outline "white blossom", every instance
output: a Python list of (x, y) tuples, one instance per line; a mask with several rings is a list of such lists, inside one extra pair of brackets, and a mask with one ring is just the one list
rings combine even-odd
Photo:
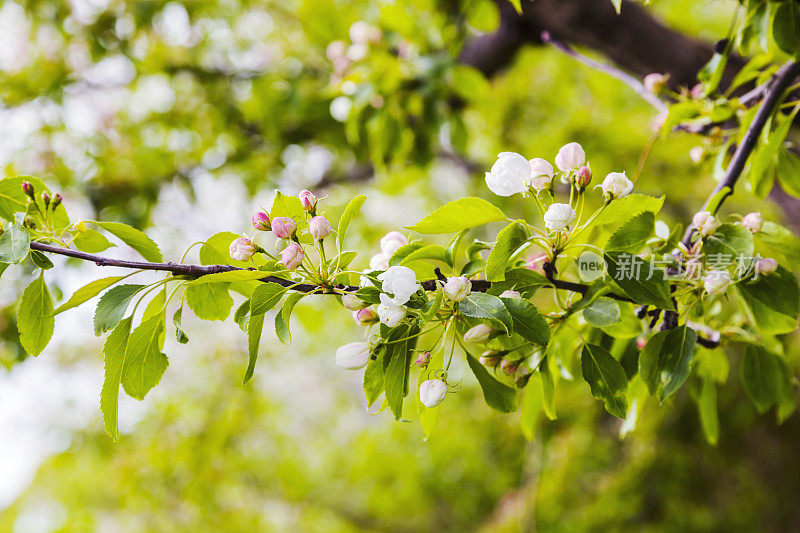
[(440, 379), (425, 380), (420, 386), (419, 394), (421, 403), (429, 408), (435, 407), (443, 401), (447, 392), (447, 387), (444, 381)]
[(364, 342), (352, 342), (338, 348), (336, 352), (336, 363), (339, 367), (351, 370), (356, 370), (366, 366), (370, 358), (370, 349), (368, 343)]
[(323, 216), (315, 216), (309, 220), (309, 232), (314, 239), (314, 240), (319, 241), (331, 234), (331, 223)]
[(751, 212), (744, 216), (742, 223), (744, 227), (753, 233), (756, 233), (762, 230), (763, 224), (763, 218), (760, 212)]
[(713, 270), (708, 272), (704, 278), (704, 287), (707, 293), (713, 295), (722, 294), (727, 290), (731, 283), (731, 278), (729, 272), (725, 270)]
[(631, 180), (629, 180), (624, 172), (612, 172), (605, 177), (601, 185), (601, 187), (603, 192), (609, 199), (622, 198), (630, 194), (633, 188), (633, 184)]
[(407, 314), (406, 308), (401, 305), (394, 305), (391, 299), (384, 294), (380, 295), (381, 302), (377, 307), (378, 317), (382, 323), (389, 327), (394, 327), (400, 324), (405, 318)]
[(352, 293), (347, 293), (342, 296), (342, 302), (345, 308), (352, 311), (357, 311), (363, 309), (368, 306), (368, 303), (360, 299), (359, 297)]
[(468, 330), (464, 335), (464, 341), (468, 343), (477, 343), (475, 344), (485, 343), (495, 331), (492, 327), (486, 324), (479, 324)]
[(380, 241), (380, 248), (383, 253), (390, 257), (400, 248), (408, 243), (407, 237), (398, 231), (391, 231), (383, 236)]
[(526, 192), (529, 188), (531, 179), (531, 165), (522, 155), (512, 152), (502, 152), (498, 156), (490, 171), (486, 173), (485, 178), (487, 185), (491, 191), (500, 196), (510, 196), (514, 194)]
[(389, 267), (389, 262), (390, 256), (382, 252), (372, 256), (369, 263), (369, 270), (387, 270)]
[(585, 153), (581, 145), (575, 142), (567, 144), (561, 148), (555, 158), (556, 165), (561, 171), (565, 173), (576, 170), (585, 164)]
[(771, 258), (762, 258), (756, 262), (755, 269), (758, 274), (763, 275), (768, 275), (776, 271), (778, 265), (776, 260)]
[(460, 277), (450, 277), (445, 284), (443, 289), (446, 297), (453, 301), (460, 301), (466, 298), (470, 293), (472, 284), (468, 278), (462, 276)]
[(544, 216), (545, 227), (554, 231), (561, 231), (574, 222), (577, 216), (574, 210), (570, 205), (561, 203), (553, 203), (548, 208)]
[(382, 282), (383, 292), (394, 296), (388, 300), (392, 305), (399, 306), (405, 304), (409, 299), (418, 289), (418, 285), (415, 274), (410, 268), (402, 266), (391, 266), (384, 272), (377, 277)]
[(707, 236), (713, 234), (721, 224), (709, 211), (702, 211), (695, 214), (692, 220), (692, 223), (696, 230), (703, 236)]
[(231, 244), (229, 250), (230, 256), (234, 259), (240, 261), (248, 261), (253, 256), (256, 251), (256, 246), (248, 239), (244, 237), (241, 237), (234, 240)]

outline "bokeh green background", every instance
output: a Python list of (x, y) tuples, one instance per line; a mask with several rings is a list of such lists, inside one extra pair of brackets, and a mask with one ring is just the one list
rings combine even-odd
[[(500, 150), (551, 159), (562, 144), (581, 141), (597, 176), (616, 169), (634, 173), (643, 149), (651, 141), (655, 112), (626, 86), (547, 47), (525, 47), (508, 68), (484, 83), (473, 80), (465, 95), (447, 72), (464, 39), (493, 28), (497, 9), (488, 1), (397, 0), (386, 2), (350, 0), (111, 2), (34, 1), (2, 4), (0, 15), (24, 57), (3, 57), (0, 90), (7, 125), (2, 159), (6, 174), (36, 174), (60, 189), (84, 213), (149, 226), (166, 250), (176, 257), (203, 232), (246, 231), (250, 209), (267, 202), (273, 187), (292, 193), (305, 186), (329, 195), (325, 206), (334, 215), (356, 192), (368, 195), (363, 218), (353, 224), (352, 245), (362, 252), (362, 268), (383, 232), (413, 223), (427, 209), (466, 194), (489, 196), (481, 176)], [(441, 406), (437, 432), (426, 442), (418, 425), (367, 412), (358, 375), (334, 366), (334, 348), (361, 335), (346, 313), (328, 303), (304, 301), (294, 313), (294, 343), (287, 348), (266, 331), (255, 379), (242, 388), (246, 341), (234, 324), (188, 322), (189, 347), (166, 346), (172, 362), (162, 385), (141, 404), (122, 406), (123, 436), (115, 445), (103, 433), (98, 408), (67, 432), (0, 515), (0, 531), (786, 531), (800, 529), (799, 424), (797, 414), (778, 427), (771, 416), (759, 416), (745, 399), (737, 376), (740, 353), (727, 352), (730, 371), (719, 393), (720, 438), (717, 446), (706, 443), (687, 386), (664, 406), (648, 403), (635, 430), (621, 438), (621, 421), (607, 415), (582, 382), (562, 382), (557, 394), (558, 420), (543, 422), (533, 443), (522, 438), (517, 415), (491, 412), (470, 379)], [(418, 83), (393, 83), (399, 61), (386, 51), (375, 51), (352, 79), (386, 100), (357, 139), (329, 114), (331, 101), (343, 92), (324, 51), (331, 40), (344, 39), (355, 20), (367, 20), (410, 42), (422, 58)], [(687, 221), (714, 184), (710, 163), (694, 165), (687, 154), (700, 140), (680, 133), (656, 142), (636, 188), (641, 192), (669, 197), (660, 217), (670, 223)], [(7, 308), (1, 325), (4, 384), (46, 359), (60, 371), (88, 368), (99, 398), (100, 341), (64, 335), (36, 360), (25, 360), (13, 340), (13, 311)], [(672, 26), (710, 41), (725, 36), (736, 1), (656, 0), (650, 8)], [(64, 405), (38, 416), (42, 438), (63, 412), (86, 407)], [(518, 197), (499, 201), (507, 212), (532, 218), (534, 207)], [(12, 450), (18, 433), (6, 422), (0, 438)], [(739, 193), (726, 209), (748, 209), (757, 205)], [(418, 105), (429, 105), (418, 124), (407, 122)], [(758, 208), (777, 221), (781, 212), (768, 203)], [(87, 316), (77, 315), (73, 328), (90, 330)], [(34, 389), (21, 409), (37, 409)], [(58, 274), (65, 289), (76, 284), (67, 274)], [(796, 366), (800, 355), (796, 340), (789, 356)], [(375, 167), (369, 179), (351, 169)], [(452, 161), (456, 151), (469, 165)]]

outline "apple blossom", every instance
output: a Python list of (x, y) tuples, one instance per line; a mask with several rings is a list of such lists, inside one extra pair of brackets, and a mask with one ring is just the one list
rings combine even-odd
[(366, 366), (370, 358), (370, 348), (368, 343), (364, 342), (352, 342), (338, 348), (336, 352), (336, 363), (339, 367), (350, 370), (356, 370)]
[(443, 289), (446, 297), (451, 300), (456, 302), (465, 299), (470, 293), (472, 284), (468, 278), (462, 276), (460, 277), (450, 277), (445, 284)]
[(501, 371), (508, 375), (514, 374), (519, 366), (517, 361), (513, 361), (504, 358), (500, 363), (500, 367)]
[(579, 168), (576, 173), (576, 183), (582, 190), (591, 182), (592, 176), (591, 170), (588, 166), (584, 165)]
[(467, 331), (464, 335), (464, 341), (468, 343), (485, 343), (496, 330), (487, 324), (478, 324)]
[(690, 159), (695, 163), (699, 163), (702, 161), (705, 151), (702, 146), (696, 146), (691, 148), (689, 152)]
[(281, 258), (280, 262), (289, 270), (292, 270), (298, 267), (302, 262), (305, 256), (302, 246), (295, 242), (291, 242), (280, 252)]
[(556, 165), (561, 171), (566, 173), (577, 170), (585, 164), (585, 153), (581, 145), (575, 142), (564, 145), (559, 151), (555, 158)]
[(345, 308), (352, 311), (357, 311), (363, 309), (369, 305), (368, 303), (360, 299), (359, 297), (352, 293), (347, 293), (342, 296), (342, 302)]
[(349, 33), (350, 38), (353, 43), (367, 44), (370, 43), (376, 43), (380, 41), (382, 36), (382, 31), (377, 27), (365, 21), (360, 20), (355, 22), (350, 26)]
[(298, 195), (304, 210), (308, 212), (313, 212), (315, 208), (318, 201), (316, 197), (311, 191), (307, 190), (302, 190)]
[(651, 73), (646, 75), (643, 81), (643, 84), (647, 91), (654, 94), (659, 94), (664, 88), (666, 84), (667, 77), (665, 75), (658, 73)]
[(778, 265), (776, 260), (771, 258), (762, 258), (756, 262), (755, 269), (758, 274), (763, 275), (768, 275), (776, 271)]
[(698, 99), (702, 97), (704, 92), (704, 87), (702, 83), (698, 83), (693, 86), (690, 92), (691, 97), (694, 99)]
[(573, 223), (577, 216), (574, 210), (570, 205), (561, 203), (553, 203), (548, 208), (544, 216), (545, 227), (554, 231), (561, 231), (563, 230)]
[(482, 365), (487, 366), (495, 367), (499, 363), (501, 358), (500, 353), (494, 350), (485, 350), (479, 358), (479, 361)]
[(323, 216), (314, 216), (309, 221), (309, 231), (312, 237), (317, 241), (321, 241), (331, 233), (331, 225), (327, 219)]
[(239, 237), (232, 242), (229, 249), (230, 256), (235, 260), (242, 261), (247, 261), (254, 255), (257, 250), (256, 246), (247, 238), (243, 237)]
[(415, 361), (416, 365), (421, 368), (426, 368), (430, 362), (431, 358), (431, 354), (428, 350), (423, 352), (420, 352)]
[(624, 172), (611, 172), (605, 177), (601, 185), (601, 189), (608, 200), (626, 197), (633, 190), (633, 183), (629, 180)]
[(517, 193), (522, 193), (528, 191), (531, 179), (531, 166), (527, 159), (523, 156), (514, 152), (501, 152), (492, 167), (490, 172), (486, 172), (485, 177), (487, 185), (492, 192), (500, 196), (510, 196)]
[(511, 290), (507, 290), (505, 291), (498, 296), (501, 298), (521, 298), (521, 294), (519, 291)]
[(409, 243), (407, 237), (398, 231), (391, 231), (383, 236), (380, 241), (380, 250), (390, 258), (399, 248)]
[(744, 216), (742, 222), (743, 226), (753, 233), (756, 233), (762, 230), (763, 224), (763, 218), (760, 212), (751, 212)]
[(420, 386), (419, 392), (421, 403), (427, 407), (432, 408), (438, 406), (445, 398), (447, 391), (447, 387), (444, 381), (440, 379), (425, 380)]
[(729, 272), (725, 270), (712, 270), (707, 273), (703, 280), (705, 291), (712, 295), (722, 294), (727, 290), (731, 283), (731, 278)]
[(526, 268), (530, 270), (534, 270), (543, 271), (543, 267), (544, 263), (547, 260), (548, 254), (542, 251), (537, 251), (528, 255), (526, 259)]
[(379, 319), (377, 312), (373, 309), (368, 307), (363, 309), (359, 310), (353, 312), (352, 316), (357, 325), (366, 326), (374, 323), (378, 321)]
[(400, 324), (405, 319), (407, 312), (405, 307), (401, 305), (396, 305), (392, 304), (390, 299), (384, 297), (386, 296), (381, 293), (381, 302), (377, 307), (377, 312), (381, 323), (389, 327), (394, 327)]
[(709, 211), (702, 211), (695, 214), (692, 220), (692, 223), (696, 230), (703, 236), (712, 235), (721, 224)]
[(386, 301), (388, 301), (397, 306), (405, 304), (409, 299), (418, 289), (418, 285), (415, 274), (410, 268), (402, 266), (390, 266), (387, 271), (377, 276), (382, 283), (383, 292), (394, 296)]
[(387, 254), (381, 252), (372, 256), (370, 259), (369, 266), (370, 270), (387, 270), (389, 267), (389, 262), (390, 256)]
[(292, 218), (284, 217), (277, 217), (272, 220), (272, 229), (277, 238), (284, 239), (289, 239), (294, 235), (296, 228), (296, 223)]
[(252, 225), (254, 229), (262, 231), (268, 231), (271, 229), (271, 225), (269, 217), (265, 212), (259, 211), (254, 214), (252, 218)]

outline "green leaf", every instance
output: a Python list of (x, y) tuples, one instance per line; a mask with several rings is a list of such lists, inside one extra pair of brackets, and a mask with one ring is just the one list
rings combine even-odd
[(104, 222), (90, 221), (101, 227), (121, 240), (130, 247), (136, 251), (146, 260), (152, 262), (162, 262), (163, 258), (160, 250), (156, 243), (141, 231), (126, 224), (114, 222)]
[(796, 197), (800, 197), (800, 159), (787, 149), (782, 149), (779, 154), (777, 169), (776, 174), (782, 188), (791, 195)]
[(402, 415), (403, 400), (408, 393), (409, 387), (409, 369), (414, 348), (418, 340), (416, 336), (421, 328), (415, 324), (410, 326), (404, 325), (393, 328), (386, 337), (387, 342), (383, 348), (383, 365), (385, 398), (396, 419), (400, 419)]
[[(399, 265), (407, 265), (413, 261), (426, 260), (433, 260), (445, 263), (447, 262), (446, 249), (440, 245), (426, 245), (410, 251), (402, 257), (400, 258)], [(392, 258), (394, 260), (395, 255), (403, 249), (401, 247)], [(390, 266), (394, 266), (394, 262), (390, 261)]]
[(596, 327), (608, 327), (621, 321), (621, 315), (619, 305), (617, 302), (609, 298), (600, 297), (589, 306), (583, 310), (583, 315), (588, 323)]
[(263, 313), (251, 315), (247, 328), (248, 338), (248, 365), (243, 380), (243, 384), (248, 382), (253, 377), (256, 362), (258, 357), (258, 353), (265, 315)]
[(603, 400), (607, 411), (611, 414), (625, 420), (627, 412), (627, 380), (625, 372), (620, 363), (603, 347), (586, 343), (583, 348), (581, 359), (581, 367), (584, 380), (589, 384), (593, 397)]
[(350, 223), (360, 210), (366, 198), (364, 195), (358, 195), (349, 202), (339, 220), (338, 224), (337, 237), (339, 249), (343, 249), (343, 244), (346, 233)]
[(696, 333), (685, 324), (674, 329), (657, 333), (650, 338), (639, 356), (639, 371), (648, 388), (650, 394), (656, 396), (660, 403), (677, 391), (687, 379), (694, 348), (697, 338)]
[(30, 283), (22, 294), (17, 314), (17, 325), (20, 337), (20, 342), (27, 353), (34, 356), (40, 354), (47, 345), (54, 331), (53, 303), (42, 273), (39, 277)]
[(368, 406), (372, 406), (384, 390), (384, 379), (383, 362), (381, 358), (375, 358), (370, 360), (365, 370), (363, 381), (363, 387)]
[(270, 210), (270, 220), (279, 217), (286, 217), (291, 218), (298, 222), (305, 220), (305, 211), (298, 197), (286, 195), (277, 190)]
[(114, 245), (101, 233), (93, 229), (88, 228), (84, 231), (77, 234), (72, 242), (78, 249), (87, 253), (98, 253), (103, 251)]
[(669, 285), (662, 270), (657, 268), (651, 269), (650, 263), (634, 255), (621, 252), (611, 252), (604, 255), (609, 275), (614, 281), (631, 299), (640, 304), (653, 305), (661, 309), (674, 310), (674, 305), (671, 299)]
[(214, 235), (205, 241), (201, 247), (199, 253), (199, 258), (202, 265), (226, 264), (243, 268), (247, 268), (252, 265), (246, 262), (235, 260), (230, 257), (229, 250), (230, 244), (236, 239), (241, 236), (231, 232), (221, 232)]
[(95, 335), (99, 335), (106, 331), (113, 329), (125, 314), (128, 306), (133, 297), (140, 291), (146, 287), (145, 285), (131, 284), (127, 284), (114, 287), (107, 291), (100, 299), (95, 312), (94, 323), (94, 329)]
[(422, 234), (434, 234), (455, 233), (465, 229), (482, 225), (490, 222), (506, 220), (506, 216), (503, 212), (488, 201), (475, 197), (468, 197), (450, 202), (436, 209), (413, 226), (407, 228)]
[(100, 404), (105, 430), (109, 437), (116, 441), (119, 435), (118, 428), (118, 403), (119, 387), (121, 383), (133, 317), (128, 317), (119, 322), (107, 339), (103, 346), (104, 362), (104, 379), (101, 391)]
[(195, 283), (194, 281), (187, 284), (185, 294), (186, 302), (190, 308), (198, 318), (205, 320), (224, 320), (229, 316), (234, 302), (229, 292), (227, 284), (221, 283)]
[(302, 293), (292, 293), (288, 295), (280, 312), (275, 315), (275, 327), (276, 333), (280, 341), (285, 344), (291, 344), (290, 318), (294, 307), (306, 294)]
[(658, 213), (663, 205), (664, 197), (655, 197), (634, 193), (623, 198), (612, 200), (595, 220), (594, 225), (603, 225), (629, 221), (635, 216), (643, 212), (647, 212)]
[(263, 283), (254, 290), (251, 296), (250, 311), (252, 315), (264, 314), (276, 305), (287, 291), (287, 288), (275, 283)]
[(798, 108), (795, 108), (789, 115), (785, 117), (777, 128), (769, 134), (766, 143), (760, 145), (752, 157), (749, 170), (749, 178), (752, 189), (758, 197), (764, 198), (771, 189), (773, 180), (773, 173), (768, 171), (775, 162), (788, 134), (790, 128), (798, 112)]
[(524, 437), (529, 441), (534, 441), (542, 418), (543, 408), (543, 399), (541, 379), (536, 379), (534, 375), (529, 381), (522, 391), (520, 406), (520, 427)]
[[(491, 95), (491, 85), (484, 76), (477, 68), (462, 64), (455, 64), (449, 69), (448, 74), (450, 78), (450, 84), (454, 92), (465, 101), (476, 101), (484, 99)], [(472, 20), (479, 20), (489, 28), (481, 31), (494, 31), (493, 22), (496, 27), (495, 20), (499, 20), (497, 9), (493, 3), (489, 2), (482, 2), (474, 6), (476, 10), (486, 5), (486, 9), (478, 16), (471, 17), (470, 24), (473, 25)], [(468, 10), (468, 16), (469, 16), (473, 10)]]
[(754, 235), (755, 241), (758, 247), (759, 251), (763, 251), (769, 257), (787, 261), (793, 267), (789, 270), (793, 270), (800, 266), (800, 239), (796, 235), (786, 228), (772, 222), (764, 222), (762, 230)]
[(189, 339), (185, 332), (183, 330), (181, 325), (182, 317), (183, 305), (182, 305), (176, 309), (173, 315), (173, 324), (175, 327), (175, 333), (176, 339), (180, 344), (184, 344), (188, 343)]
[(525, 242), (528, 237), (528, 233), (523, 221), (514, 221), (498, 233), (496, 242), (489, 255), (486, 262), (486, 279), (490, 281), (504, 281), (506, 266), (510, 258), (517, 249)]
[(164, 333), (165, 319), (163, 312), (150, 318), (137, 327), (130, 335), (126, 350), (122, 375), (122, 385), (127, 394), (137, 400), (142, 400), (151, 389), (158, 384), (168, 365), (168, 358), (160, 349), (161, 338)]
[(80, 288), (70, 297), (70, 299), (61, 305), (54, 311), (54, 316), (64, 311), (78, 306), (84, 303), (94, 297), (107, 288), (122, 280), (126, 276), (114, 276), (95, 280)]
[(788, 1), (779, 3), (774, 13), (772, 31), (775, 42), (779, 48), (788, 54), (793, 55), (797, 55), (800, 50), (800, 7), (793, 1)]
[(618, 15), (619, 13), (620, 15), (621, 11), (622, 0), (611, 0), (612, 3)]
[(46, 255), (39, 251), (35, 250), (30, 250), (30, 255), (31, 259), (35, 266), (44, 270), (48, 270), (54, 267), (54, 265), (50, 259)]
[(522, 14), (521, 0), (509, 0), (509, 3), (514, 7), (517, 12), (517, 13)]
[(653, 233), (654, 228), (655, 216), (653, 212), (645, 211), (634, 217), (625, 223), (611, 235), (605, 248), (608, 251), (614, 251), (627, 252), (632, 254), (639, 253)]
[(759, 276), (756, 280), (745, 281), (737, 284), (737, 288), (751, 311), (760, 330), (769, 334), (775, 334), (788, 333), (796, 329), (800, 312), (800, 288), (794, 274), (779, 264), (777, 269), (773, 274)]
[(482, 389), (485, 401), (492, 408), (500, 412), (506, 413), (513, 412), (516, 408), (516, 390), (502, 383), (489, 374), (486, 368), (476, 359), (471, 354), (467, 353), (467, 362)]
[(18, 264), (28, 255), (30, 244), (30, 236), (26, 229), (19, 223), (13, 223), (0, 237), (0, 262), (7, 263)]
[(703, 380), (701, 391), (697, 403), (699, 416), (704, 435), (709, 444), (716, 445), (719, 437), (719, 419), (717, 409), (717, 393), (716, 384), (710, 379)]
[(529, 341), (542, 346), (546, 345), (550, 337), (550, 330), (546, 321), (533, 304), (527, 300), (520, 298), (501, 298), (501, 300), (508, 311), (512, 318), (514, 332), (518, 334)]
[(749, 344), (746, 349), (740, 375), (745, 392), (755, 406), (759, 413), (764, 414), (772, 405), (777, 405), (776, 412), (779, 423), (783, 421), (796, 409), (796, 399), (794, 391), (792, 372), (783, 358), (768, 351), (761, 346)]
[(752, 257), (754, 253), (754, 247), (753, 234), (742, 225), (726, 223), (721, 225), (713, 234), (706, 237), (704, 244), (704, 252), (709, 263), (716, 269), (723, 269), (732, 263), (737, 264), (741, 257), (748, 258)]
[(486, 318), (494, 320), (500, 323), (509, 335), (514, 331), (513, 320), (511, 315), (501, 299), (496, 296), (483, 293), (472, 292), (465, 299), (458, 302), (458, 308), (466, 316), (477, 318)]

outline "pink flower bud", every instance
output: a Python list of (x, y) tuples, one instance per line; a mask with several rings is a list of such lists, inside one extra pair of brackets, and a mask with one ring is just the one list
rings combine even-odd
[(702, 97), (704, 92), (704, 88), (702, 83), (698, 83), (691, 88), (690, 94), (693, 99), (698, 99)]
[(35, 191), (33, 186), (29, 181), (28, 183), (27, 181), (22, 183), (22, 189), (25, 194), (31, 198), (34, 198), (34, 193)]
[(291, 242), (281, 252), (281, 262), (288, 270), (292, 270), (298, 267), (302, 262), (305, 257), (303, 249), (297, 242)]
[(427, 351), (419, 353), (416, 359), (415, 363), (418, 367), (422, 368), (426, 368), (430, 362), (431, 358), (431, 353)]
[(352, 311), (357, 311), (363, 309), (368, 306), (368, 303), (362, 300), (356, 295), (351, 293), (347, 293), (342, 296), (342, 302), (345, 308)]
[(651, 73), (644, 77), (643, 83), (647, 91), (653, 94), (658, 94), (664, 89), (666, 82), (666, 78), (663, 74), (657, 73)]
[(464, 341), (468, 343), (473, 343), (478, 344), (487, 342), (492, 334), (495, 332), (494, 328), (486, 324), (479, 324), (468, 330), (464, 335)]
[(480, 356), (479, 361), (482, 365), (487, 366), (494, 367), (498, 365), (501, 359), (500, 357), (500, 353), (494, 350), (487, 350)]
[(61, 194), (57, 193), (54, 197), (52, 201), (52, 207), (54, 211), (62, 202), (63, 198)]
[(248, 239), (244, 237), (241, 237), (234, 240), (231, 244), (229, 250), (230, 256), (234, 259), (240, 261), (248, 261), (253, 256), (257, 249), (255, 245)]
[(461, 277), (450, 277), (445, 284), (443, 289), (446, 297), (455, 302), (463, 300), (470, 294), (471, 288), (471, 284), (470, 280), (463, 276)]
[(321, 241), (331, 233), (331, 225), (327, 219), (323, 216), (315, 216), (309, 220), (309, 232), (316, 241)]
[(429, 408), (435, 407), (443, 401), (446, 395), (447, 389), (445, 382), (440, 379), (433, 380), (427, 380), (422, 383), (419, 390), (421, 403)]
[(562, 147), (559, 151), (555, 158), (556, 166), (563, 172), (568, 172), (576, 170), (585, 164), (586, 159), (584, 151), (580, 144), (573, 142)]
[(584, 188), (591, 182), (592, 176), (591, 170), (588, 166), (584, 165), (579, 168), (576, 174), (576, 182), (578, 186)]
[(646, 346), (647, 342), (647, 341), (646, 337), (641, 336), (636, 338), (636, 345), (637, 349), (642, 350)]
[(272, 229), (277, 238), (284, 239), (289, 239), (294, 235), (296, 228), (296, 223), (293, 219), (286, 217), (277, 217), (272, 220)]
[(756, 233), (762, 230), (763, 224), (763, 218), (760, 212), (751, 212), (744, 216), (742, 223), (744, 227), (753, 233)]
[(517, 370), (518, 366), (518, 362), (509, 360), (504, 358), (500, 363), (500, 368), (502, 372), (508, 375), (514, 374)]
[(699, 164), (702, 160), (705, 153), (704, 147), (700, 146), (696, 146), (691, 148), (689, 152), (690, 159), (695, 163)]
[(269, 217), (265, 212), (259, 211), (254, 214), (252, 218), (252, 225), (254, 229), (264, 231), (268, 231), (271, 229), (271, 225)]
[(701, 235), (706, 236), (713, 234), (721, 224), (709, 211), (702, 211), (696, 213), (693, 218), (692, 223), (695, 228)]
[(318, 201), (316, 197), (311, 191), (307, 190), (303, 190), (298, 194), (298, 198), (299, 198), (304, 209), (308, 212), (312, 212), (315, 208)]
[(336, 363), (339, 367), (351, 370), (356, 370), (366, 366), (370, 358), (370, 346), (365, 342), (352, 342), (338, 348), (336, 354)]
[(757, 261), (755, 267), (757, 273), (761, 275), (768, 275), (776, 271), (778, 265), (776, 260), (771, 258), (764, 258)]
[(357, 311), (353, 311), (353, 318), (357, 325), (365, 326), (376, 323), (379, 320), (377, 312), (373, 309), (368, 307)]
[(397, 231), (391, 231), (383, 236), (380, 241), (380, 246), (381, 252), (385, 254), (389, 257), (402, 246), (408, 244), (408, 239), (401, 233)]

